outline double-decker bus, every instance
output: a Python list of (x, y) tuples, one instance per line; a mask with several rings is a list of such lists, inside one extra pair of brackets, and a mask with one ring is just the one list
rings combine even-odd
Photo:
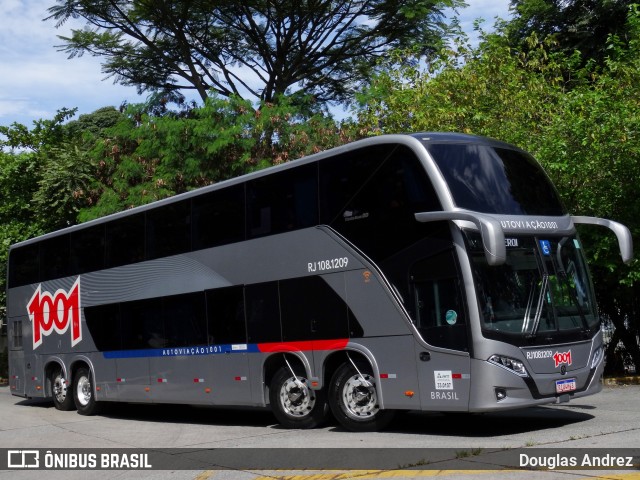
[(397, 410), (484, 412), (568, 401), (600, 391), (603, 368), (603, 340), (592, 284), (575, 224), (602, 225), (614, 231), (625, 263), (633, 257), (629, 229), (608, 219), (570, 216), (545, 172), (529, 154), (509, 144), (481, 137), (444, 133), (421, 133), (371, 138), (16, 244), (10, 247), (7, 296), (11, 393), (23, 397), (51, 397), (57, 408), (91, 415), (107, 402), (133, 402), (270, 407), (282, 426), (305, 429), (322, 424), (331, 413), (346, 430), (363, 431), (384, 428)]

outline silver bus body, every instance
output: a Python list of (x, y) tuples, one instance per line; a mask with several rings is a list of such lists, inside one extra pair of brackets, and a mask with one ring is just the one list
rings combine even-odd
[(564, 211), (548, 178), (526, 152), (494, 140), (466, 135), (425, 133), (371, 138), (17, 244), (10, 248), (7, 304), (11, 393), (23, 397), (53, 397), (56, 407), (91, 414), (107, 401), (271, 407), (279, 421), (289, 427), (309, 428), (321, 424), (330, 412), (349, 430), (383, 429), (394, 410), (482, 412), (567, 401), (600, 391), (603, 368), (603, 342), (591, 283), (575, 223), (605, 225), (616, 233), (624, 262), (632, 260), (632, 243), (627, 228), (609, 220), (572, 216)]

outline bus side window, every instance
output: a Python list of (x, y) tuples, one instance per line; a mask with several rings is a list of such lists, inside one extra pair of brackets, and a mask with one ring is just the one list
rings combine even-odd
[(196, 346), (207, 345), (207, 327), (205, 313), (205, 307), (204, 296), (202, 292), (196, 292), (194, 293), (170, 296), (162, 299), (162, 309), (166, 339), (166, 347), (173, 347)]
[(146, 214), (146, 249), (145, 256), (147, 260), (179, 254), (191, 250), (191, 206), (189, 201), (182, 201), (148, 211)]
[(22, 322), (21, 320), (14, 320), (10, 322), (9, 336), (11, 340), (10, 348), (19, 350), (23, 348)]
[(417, 328), (426, 342), (434, 346), (456, 350), (468, 351), (468, 344), (464, 304), (460, 286), (458, 269), (451, 249), (415, 263), (411, 270), (412, 287), (414, 299), (414, 320)]
[(278, 342), (282, 341), (280, 318), (278, 287), (278, 282), (268, 282), (264, 283), (248, 285), (245, 288), (245, 298), (248, 339), (249, 343)]
[(247, 339), (245, 323), (243, 286), (233, 286), (210, 290), (206, 291), (208, 333), (209, 335), (209, 344), (223, 344), (246, 343)]
[(308, 164), (269, 176), (256, 179), (247, 183), (247, 207), (248, 237), (255, 238), (318, 225), (317, 164)]

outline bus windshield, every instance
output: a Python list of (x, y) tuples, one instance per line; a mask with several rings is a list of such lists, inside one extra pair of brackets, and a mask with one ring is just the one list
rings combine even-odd
[(555, 238), (521, 237), (508, 239), (507, 258), (505, 264), (500, 266), (490, 266), (486, 263), (479, 234), (468, 231), (466, 235), (476, 282), (483, 332), (486, 337), (503, 340), (516, 345), (542, 345), (562, 341), (575, 341), (590, 337), (597, 332), (599, 321), (596, 311), (594, 295), (579, 241), (575, 236)]

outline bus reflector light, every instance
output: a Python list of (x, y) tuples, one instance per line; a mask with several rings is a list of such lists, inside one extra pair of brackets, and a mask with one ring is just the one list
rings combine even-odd
[(144, 391), (148, 393), (149, 391), (150, 393), (150, 387), (145, 387)]
[(205, 390), (205, 394), (206, 392), (207, 394), (211, 393), (211, 389), (209, 388), (205, 388), (204, 392)]
[(40, 391), (41, 390), (41, 386), (39, 385), (37, 385), (36, 388), (37, 391)]
[(410, 390), (404, 392), (404, 395), (410, 398), (412, 398), (415, 394), (415, 392)]

